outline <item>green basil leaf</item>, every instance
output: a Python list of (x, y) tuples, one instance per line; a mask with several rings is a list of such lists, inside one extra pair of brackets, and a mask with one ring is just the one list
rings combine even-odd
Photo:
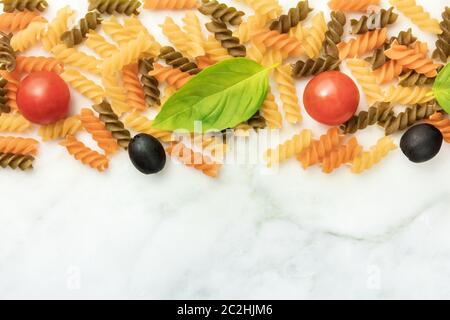
[(434, 94), (436, 99), (441, 107), (448, 113), (450, 113), (450, 64), (447, 64), (440, 72), (437, 77), (434, 84), (433, 89)]
[(153, 123), (153, 127), (158, 129), (172, 131), (179, 129), (185, 129), (193, 133), (195, 121), (201, 121), (203, 132), (211, 130), (221, 130), (233, 127), (251, 118), (259, 109), (264, 101), (267, 94), (269, 85), (268, 74), (271, 68), (265, 68), (253, 61), (245, 58), (232, 58), (207, 68), (194, 77), (177, 92), (169, 98), (156, 118)]

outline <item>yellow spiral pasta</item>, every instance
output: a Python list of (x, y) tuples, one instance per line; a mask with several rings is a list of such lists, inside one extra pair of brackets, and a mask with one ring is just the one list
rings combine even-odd
[(37, 149), (39, 142), (34, 139), (29, 138), (11, 137), (0, 137), (0, 153), (9, 153), (19, 155), (28, 155), (35, 156), (37, 153)]
[(124, 66), (137, 62), (141, 54), (147, 50), (148, 50), (151, 44), (151, 41), (148, 41), (148, 37), (144, 33), (140, 33), (136, 39), (121, 47), (121, 50), (105, 60), (102, 65), (102, 75), (110, 75), (123, 69)]
[(132, 64), (124, 67), (122, 71), (123, 75), (123, 84), (125, 89), (127, 93), (127, 98), (129, 105), (130, 103), (131, 108), (140, 111), (146, 111), (146, 105), (144, 97), (144, 92), (140, 80), (138, 76), (138, 68), (137, 64)]
[(388, 153), (396, 148), (396, 146), (390, 137), (383, 137), (378, 141), (376, 145), (372, 147), (370, 151), (363, 152), (360, 156), (356, 157), (353, 161), (351, 171), (354, 173), (358, 174), (373, 167), (373, 166), (377, 164), (385, 157), (386, 157)]
[(195, 0), (144, 0), (144, 8), (147, 9), (172, 9), (170, 10), (179, 9), (189, 9), (196, 8), (197, 6), (197, 1)]
[(333, 10), (338, 10), (348, 12), (365, 12), (370, 8), (368, 7), (378, 5), (380, 4), (380, 0), (332, 0), (328, 2), (328, 6)]
[(264, 44), (260, 43), (251, 42), (251, 46), (248, 48), (247, 49), (247, 58), (251, 59), (261, 64), (262, 61), (267, 50), (266, 46)]
[(403, 68), (400, 64), (393, 60), (390, 60), (377, 69), (373, 70), (373, 73), (377, 80), (378, 85), (379, 84), (384, 84), (390, 82), (402, 74), (403, 70)]
[(154, 37), (136, 16), (132, 16), (124, 18), (124, 29), (125, 33), (129, 35), (129, 41), (133, 40), (142, 32), (146, 35), (147, 41), (151, 44), (146, 52), (153, 56), (157, 56), (160, 52), (161, 46)]
[(95, 74), (100, 74), (100, 69), (101, 61), (92, 56), (86, 54), (74, 48), (69, 48), (64, 44), (60, 44), (52, 48), (51, 52), (52, 52), (56, 59), (63, 61), (65, 64), (73, 66)]
[(47, 25), (47, 21), (33, 21), (24, 29), (20, 31), (13, 36), (11, 40), (11, 46), (14, 50), (19, 51), (24, 51), (28, 49), (39, 42), (43, 36), (45, 32)]
[(25, 29), (31, 22), (36, 21), (45, 21), (45, 19), (36, 12), (32, 11), (26, 11), (20, 12), (4, 13), (0, 15), (0, 30), (4, 32), (14, 32)]
[(424, 31), (430, 32), (436, 34), (440, 34), (443, 32), (439, 25), (439, 21), (431, 17), (429, 13), (425, 11), (423, 7), (417, 4), (415, 0), (390, 0), (391, 5), (395, 7), (413, 22), (417, 26)]
[(161, 25), (163, 33), (176, 48), (182, 53), (192, 59), (198, 56), (201, 56), (205, 54), (205, 50), (202, 44), (194, 41), (190, 40), (189, 36), (177, 25), (171, 17), (166, 17), (166, 18), (162, 26)]
[(42, 44), (45, 50), (49, 52), (51, 51), (51, 49), (61, 42), (60, 39), (62, 34), (68, 30), (68, 23), (69, 19), (73, 16), (75, 12), (68, 6), (66, 6), (58, 11), (55, 18), (49, 23), (47, 32), (42, 39)]
[(252, 32), (251, 36), (251, 40), (256, 43), (260, 43), (265, 45), (266, 47), (271, 48), (278, 50), (282, 52), (284, 57), (293, 56), (297, 56), (301, 55), (303, 51), (302, 44), (296, 38), (292, 37), (285, 33), (281, 34), (274, 30), (262, 29)]
[(129, 31), (127, 32), (122, 24), (120, 24), (115, 16), (111, 16), (110, 18), (102, 22), (102, 27), (104, 32), (110, 37), (120, 46), (126, 45), (130, 40), (130, 36)]
[(115, 114), (116, 114), (120, 117), (123, 113), (131, 111), (131, 107), (128, 103), (126, 90), (124, 89), (117, 76), (118, 75), (109, 75), (102, 78), (102, 83), (105, 89), (105, 94), (109, 99), (111, 103), (111, 107)]
[(325, 38), (325, 34), (327, 31), (327, 26), (323, 12), (320, 12), (313, 18), (312, 23), (312, 27), (308, 30), (307, 34), (304, 39), (303, 48), (306, 53), (311, 59), (319, 56), (322, 45)]
[(360, 35), (353, 39), (347, 42), (342, 42), (337, 45), (339, 52), (339, 58), (342, 60), (348, 58), (354, 58), (360, 56), (380, 47), (386, 42), (387, 38), (387, 28), (377, 29), (373, 31)]
[(39, 136), (41, 137), (43, 141), (54, 140), (60, 138), (64, 138), (68, 135), (73, 135), (77, 132), (82, 128), (81, 122), (79, 118), (74, 116), (64, 119), (60, 120), (53, 124), (41, 126), (38, 132)]
[(285, 161), (299, 154), (304, 150), (310, 146), (312, 139), (312, 131), (304, 129), (299, 134), (295, 135), (291, 138), (278, 146), (276, 148), (267, 150), (264, 156), (268, 167), (271, 167), (275, 165)]
[(84, 164), (89, 166), (101, 172), (105, 171), (109, 165), (109, 161), (107, 157), (87, 147), (81, 142), (77, 140), (74, 136), (68, 135), (64, 140), (60, 142), (60, 145), (65, 146), (68, 151), (75, 159), (80, 161)]
[[(184, 29), (186, 33), (190, 43), (196, 44), (199, 48), (196, 50), (202, 51), (199, 49), (203, 47), (205, 40), (200, 22), (198, 17), (193, 11), (188, 11), (183, 19), (184, 25)], [(203, 48), (203, 53), (199, 55), (199, 52), (192, 52), (196, 57), (206, 54)]]
[(94, 81), (90, 80), (78, 71), (74, 69), (67, 69), (61, 74), (62, 78), (76, 90), (88, 99), (92, 100), (94, 104), (99, 104), (104, 100), (105, 94), (103, 88), (96, 84)]
[[(283, 56), (282, 51), (271, 48), (265, 52), (261, 61), (261, 65), (265, 67), (271, 67), (277, 64), (281, 64), (283, 60)], [(274, 71), (272, 70), (269, 72), (271, 73)]]
[(385, 98), (385, 102), (397, 103), (402, 104), (408, 105), (415, 104), (420, 104), (428, 102), (434, 99), (433, 90), (429, 87), (423, 87), (417, 86), (407, 87), (395, 86), (391, 86), (388, 90), (388, 92)]
[(370, 70), (370, 66), (368, 62), (360, 59), (348, 59), (347, 64), (353, 75), (361, 86), (369, 104), (373, 104), (375, 102), (384, 100), (384, 96), (382, 91), (380, 87), (377, 82), (376, 78)]
[(282, 116), (278, 109), (278, 106), (275, 100), (275, 98), (273, 94), (269, 88), (269, 90), (265, 100), (260, 109), (261, 116), (266, 120), (267, 124), (267, 125), (270, 129), (274, 129), (281, 128), (282, 126)]
[(295, 85), (294, 80), (292, 76), (292, 71), (291, 66), (287, 65), (279, 67), (275, 70), (274, 77), (277, 84), (278, 91), (280, 92), (280, 97), (283, 104), (283, 108), (285, 113), (285, 117), (288, 122), (294, 124), (300, 122), (302, 119), (298, 98)]
[(31, 128), (32, 124), (21, 115), (20, 114), (8, 113), (3, 113), (1, 114), (0, 115), (0, 132), (14, 132), (19, 133), (24, 132)]
[(258, 15), (262, 16), (266, 16), (270, 19), (274, 19), (278, 17), (281, 13), (282, 9), (277, 0), (244, 0), (247, 4), (251, 6)]
[(129, 114), (128, 114), (124, 120), (124, 123), (126, 127), (140, 133), (145, 133), (151, 135), (160, 140), (164, 142), (170, 142), (175, 140), (171, 132), (159, 130), (152, 127), (153, 122), (143, 115), (138, 112), (134, 112)]
[(99, 35), (96, 31), (92, 30), (87, 34), (87, 39), (85, 43), (89, 48), (95, 52), (101, 57), (105, 59), (110, 57), (112, 55), (118, 51), (118, 48), (114, 45), (107, 41), (103, 36)]
[(246, 43), (250, 40), (251, 36), (251, 33), (255, 30), (263, 29), (266, 24), (269, 20), (269, 18), (265, 15), (261, 15), (255, 14), (255, 15), (248, 17), (247, 21), (240, 24), (238, 29), (234, 36), (236, 36), (240, 39), (240, 43)]
[(177, 89), (179, 89), (191, 79), (192, 75), (189, 74), (178, 69), (175, 69), (171, 67), (165, 67), (157, 63), (154, 66), (154, 70), (150, 71), (149, 75), (154, 77), (161, 83), (166, 82), (169, 86), (173, 86)]
[(223, 60), (231, 58), (231, 56), (229, 55), (227, 50), (221, 46), (220, 42), (217, 41), (214, 37), (215, 36), (210, 35), (207, 40), (204, 44), (204, 48), (206, 53), (208, 57), (217, 62), (223, 61)]
[(64, 64), (57, 59), (46, 57), (22, 56), (16, 56), (16, 71), (21, 72), (30, 73), (40, 71), (48, 71), (57, 73), (61, 73), (64, 69)]

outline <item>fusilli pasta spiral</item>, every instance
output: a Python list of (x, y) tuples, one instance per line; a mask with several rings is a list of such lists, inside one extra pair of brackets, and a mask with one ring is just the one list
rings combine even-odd
[(301, 153), (302, 151), (310, 146), (312, 138), (312, 131), (304, 129), (299, 134), (295, 135), (291, 138), (278, 146), (276, 148), (267, 150), (264, 156), (268, 167), (278, 164), (287, 160)]
[(354, 12), (352, 11), (361, 12), (365, 12), (371, 6), (375, 5), (379, 5), (380, 1), (381, 0), (331, 0), (328, 2), (328, 6), (333, 10), (339, 10), (349, 12)]
[(21, 115), (19, 114), (7, 113), (3, 113), (1, 114), (0, 115), (0, 132), (14, 132), (19, 133), (24, 132), (31, 128), (32, 127), (31, 123), (27, 120)]
[(322, 172), (329, 174), (340, 167), (344, 164), (353, 162), (362, 152), (362, 147), (358, 143), (357, 139), (353, 136), (346, 145), (342, 145), (331, 151), (330, 154), (325, 157), (322, 161)]
[(200, 22), (200, 21), (196, 14), (191, 11), (187, 11), (183, 19), (184, 25), (183, 27), (188, 39), (191, 44), (195, 44), (194, 50), (189, 50), (191, 54), (196, 56), (200, 56), (205, 54), (203, 48), (205, 40)]
[(376, 145), (372, 147), (370, 151), (364, 152), (353, 160), (351, 171), (354, 173), (358, 174), (373, 167), (373, 166), (377, 164), (385, 157), (386, 157), (389, 152), (397, 148), (396, 146), (390, 137), (383, 137), (378, 141)]
[(215, 162), (207, 156), (197, 152), (195, 152), (181, 143), (172, 143), (166, 148), (166, 152), (172, 157), (176, 157), (185, 165), (201, 171), (206, 175), (212, 177), (217, 177), (221, 168), (221, 164)]
[(102, 78), (102, 83), (105, 89), (105, 95), (110, 99), (112, 109), (114, 113), (120, 116), (124, 113), (131, 111), (131, 107), (128, 103), (126, 90), (123, 87), (122, 83), (119, 82), (117, 75), (110, 75)]
[(52, 52), (55, 58), (65, 63), (65, 64), (85, 70), (94, 74), (100, 74), (100, 68), (101, 61), (92, 56), (86, 54), (73, 48), (67, 48), (63, 43), (52, 48), (51, 52)]
[(164, 59), (166, 63), (174, 68), (177, 68), (184, 72), (186, 72), (192, 75), (200, 72), (200, 70), (196, 64), (196, 63), (191, 61), (185, 57), (179, 52), (178, 52), (173, 48), (169, 46), (164, 46), (166, 47), (161, 48), (159, 58)]
[(425, 11), (423, 7), (419, 5), (417, 5), (416, 0), (390, 0), (391, 5), (395, 7), (407, 17), (416, 25), (421, 29), (435, 34), (440, 34), (443, 32), (439, 27), (439, 23), (436, 19), (432, 18), (429, 13)]
[(112, 109), (110, 104), (104, 100), (101, 104), (97, 104), (93, 106), (94, 109), (99, 115), (100, 120), (104, 123), (107, 129), (111, 132), (113, 137), (118, 141), (118, 143), (122, 148), (127, 149), (130, 141), (131, 140), (131, 136), (129, 131), (125, 129), (124, 125), (119, 119)]
[(142, 111), (146, 110), (146, 104), (144, 98), (144, 93), (142, 85), (138, 76), (138, 64), (132, 64), (127, 66), (122, 70), (123, 78), (123, 85), (126, 90), (127, 94), (127, 99), (132, 109)]
[(291, 28), (295, 27), (302, 21), (306, 19), (309, 14), (313, 9), (309, 7), (308, 0), (298, 2), (297, 6), (289, 9), (288, 14), (282, 15), (271, 23), (269, 29), (278, 31), (280, 33), (288, 33)]
[(293, 75), (297, 78), (307, 77), (309, 76), (316, 75), (329, 70), (339, 70), (340, 60), (330, 56), (326, 56), (325, 58), (319, 58), (315, 60), (311, 59), (307, 59), (306, 61), (298, 60), (293, 66)]
[(202, 0), (202, 4), (198, 9), (202, 14), (211, 16), (213, 18), (221, 21), (227, 23), (236, 26), (242, 23), (242, 18), (245, 14), (244, 12), (240, 11), (233, 7), (229, 7), (225, 4), (219, 2), (215, 0)]
[(292, 71), (289, 65), (278, 67), (275, 71), (274, 76), (281, 99), (282, 102), (286, 120), (290, 123), (299, 123), (302, 119), (298, 98), (294, 81), (292, 77)]
[(172, 10), (177, 9), (189, 9), (196, 8), (197, 6), (197, 1), (195, 0), (144, 0), (144, 8), (147, 9), (168, 9)]
[(257, 14), (262, 16), (266, 16), (271, 19), (275, 19), (276, 18), (281, 14), (282, 10), (282, 9), (277, 0), (244, 0), (247, 4), (251, 6)]
[(15, 34), (11, 39), (11, 46), (14, 50), (19, 51), (24, 51), (39, 42), (43, 36), (45, 32), (47, 25), (47, 21), (33, 21), (24, 29)]
[(301, 55), (303, 51), (301, 42), (299, 42), (296, 38), (292, 37), (285, 33), (281, 34), (276, 31), (274, 31), (267, 29), (256, 30), (256, 31), (252, 33), (251, 38), (253, 42), (264, 44), (266, 47), (275, 49), (281, 51), (285, 57), (292, 56), (297, 56)]
[(433, 53), (433, 58), (440, 59), (443, 63), (447, 62), (450, 55), (450, 7), (446, 7), (442, 15), (443, 20), (440, 24), (440, 26), (442, 33), (438, 36), (438, 40), (436, 42), (436, 49)]
[(2, 0), (3, 6), (3, 11), (5, 12), (22, 11), (28, 10), (30, 11), (37, 10), (42, 12), (45, 11), (48, 6), (48, 5), (47, 1), (43, 0)]
[(56, 16), (48, 25), (47, 33), (42, 37), (42, 45), (46, 51), (50, 51), (54, 47), (60, 42), (61, 35), (68, 30), (68, 20), (73, 16), (75, 12), (68, 6), (61, 8), (57, 13)]
[(99, 118), (95, 116), (92, 110), (87, 108), (83, 108), (80, 114), (80, 118), (82, 125), (86, 131), (90, 133), (93, 139), (97, 142), (99, 147), (104, 150), (106, 155), (114, 154), (118, 149), (117, 140), (113, 138), (113, 137), (110, 131), (106, 129), (105, 125)]
[(14, 32), (25, 29), (31, 22), (36, 21), (45, 21), (45, 19), (37, 13), (32, 11), (27, 11), (23, 12), (4, 13), (0, 15), (0, 30), (4, 32)]
[(147, 107), (154, 106), (159, 106), (161, 103), (160, 98), (159, 81), (154, 77), (149, 75), (149, 72), (154, 69), (153, 67), (154, 59), (151, 57), (145, 57), (140, 59), (138, 67), (139, 67), (139, 72), (141, 76), (140, 79), (144, 92), (144, 96)]
[(390, 60), (377, 69), (372, 71), (375, 76), (378, 84), (384, 84), (390, 82), (396, 78), (403, 72), (403, 68), (398, 62), (394, 60)]
[(278, 109), (278, 106), (275, 100), (275, 98), (270, 89), (267, 94), (266, 98), (260, 109), (261, 116), (265, 119), (267, 125), (270, 129), (274, 129), (281, 128), (282, 126), (282, 116)]
[(383, 28), (387, 26), (396, 22), (398, 18), (397, 14), (393, 12), (393, 6), (387, 10), (382, 9), (377, 13), (370, 16), (364, 15), (358, 20), (354, 19), (351, 20), (352, 32), (354, 34), (363, 34), (369, 31), (373, 31), (377, 28)]
[(324, 16), (323, 12), (320, 12), (313, 18), (312, 23), (312, 27), (308, 31), (308, 33), (304, 40), (303, 47), (304, 50), (310, 59), (316, 58), (319, 56), (322, 45), (325, 39), (325, 34), (327, 31), (327, 25)]
[(40, 137), (41, 137), (43, 141), (54, 140), (60, 138), (64, 138), (68, 135), (73, 135), (77, 132), (82, 128), (80, 119), (76, 116), (72, 116), (65, 119), (60, 120), (53, 124), (41, 126), (38, 133)]
[(359, 59), (347, 59), (347, 65), (350, 69), (353, 75), (361, 86), (364, 92), (369, 103), (371, 103), (384, 100), (384, 96), (382, 91), (380, 87), (377, 82), (376, 78), (369, 69), (370, 65), (366, 61)]
[(205, 51), (210, 59), (211, 59), (216, 62), (223, 61), (223, 60), (231, 58), (231, 56), (229, 55), (227, 50), (223, 48), (219, 42), (211, 35), (204, 44)]
[(339, 50), (339, 56), (341, 60), (348, 58), (354, 58), (362, 55), (380, 47), (386, 42), (387, 38), (387, 28), (377, 29), (373, 31), (360, 35), (353, 39), (347, 42), (342, 42), (337, 45)]
[(205, 25), (206, 27), (212, 34), (213, 32), (215, 37), (228, 52), (231, 56), (236, 57), (246, 57), (246, 47), (240, 43), (239, 38), (233, 36), (232, 31), (228, 29), (227, 25), (225, 23), (218, 20), (213, 20)]
[(101, 57), (105, 59), (110, 57), (112, 55), (118, 51), (118, 48), (114, 45), (108, 42), (105, 38), (94, 31), (90, 31), (87, 35), (86, 45), (92, 50), (98, 54)]
[(342, 131), (346, 134), (352, 134), (359, 130), (365, 129), (366, 128), (377, 123), (382, 123), (386, 121), (389, 117), (393, 115), (392, 109), (389, 103), (379, 102), (370, 107), (369, 107), (368, 111), (362, 111), (358, 114), (353, 116), (352, 118), (342, 125), (340, 127)]
[(441, 131), (445, 141), (450, 144), (450, 119), (449, 119), (441, 113), (439, 112), (435, 112), (437, 113), (432, 114), (426, 122), (434, 126)]
[(77, 160), (88, 166), (101, 172), (105, 171), (109, 165), (109, 161), (107, 157), (87, 147), (81, 142), (77, 140), (74, 136), (68, 135), (64, 140), (60, 142), (60, 145), (65, 146), (70, 154)]
[(0, 153), (9, 153), (19, 155), (29, 155), (33, 156), (37, 154), (38, 146), (39, 142), (35, 140), (30, 138), (10, 137), (0, 137)]
[(322, 49), (326, 56), (330, 56), (336, 59), (340, 58), (339, 57), (339, 51), (336, 45), (341, 42), (341, 38), (344, 33), (344, 29), (346, 22), (346, 17), (344, 13), (340, 11), (333, 11), (330, 15), (331, 20), (328, 22), (327, 27), (328, 30), (325, 33), (325, 38)]
[(23, 171), (29, 170), (33, 169), (33, 163), (34, 159), (32, 156), (16, 154), (4, 153), (0, 153), (0, 167), (5, 168), (9, 167), (15, 170), (15, 169), (19, 169)]
[(173, 20), (171, 17), (166, 17), (166, 18), (162, 26), (161, 25), (163, 33), (176, 48), (184, 54), (190, 57), (190, 58), (194, 58), (205, 54), (202, 43), (198, 43), (187, 35)]
[(67, 47), (73, 47), (79, 44), (81, 44), (86, 37), (87, 33), (91, 30), (95, 30), (101, 24), (103, 20), (98, 12), (92, 11), (86, 14), (84, 18), (80, 19), (78, 24), (79, 26), (65, 32), (61, 36), (61, 40), (65, 43)]
[(137, 0), (89, 0), (89, 6), (88, 11), (96, 10), (102, 13), (106, 13), (111, 15), (115, 13), (123, 14), (128, 15), (139, 15), (139, 7), (141, 6), (141, 2)]
[(64, 64), (57, 59), (47, 57), (23, 56), (18, 56), (16, 59), (16, 71), (21, 72), (30, 73), (40, 71), (45, 71), (54, 72), (60, 74), (64, 69)]
[(173, 86), (177, 89), (181, 88), (185, 84), (193, 77), (187, 73), (181, 71), (177, 69), (174, 69), (170, 67), (165, 67), (159, 64), (154, 64), (154, 70), (150, 71), (148, 75), (155, 77), (160, 83), (165, 82), (169, 85)]
[(385, 98), (385, 102), (397, 103), (406, 105), (426, 103), (434, 99), (431, 87), (421, 87), (417, 86), (409, 87), (391, 86), (388, 90), (388, 92)]
[(103, 88), (98, 85), (93, 81), (89, 79), (82, 74), (78, 71), (74, 69), (67, 69), (61, 74), (62, 78), (76, 90), (84, 96), (94, 102), (92, 103), (98, 104), (102, 102), (104, 98), (105, 94)]

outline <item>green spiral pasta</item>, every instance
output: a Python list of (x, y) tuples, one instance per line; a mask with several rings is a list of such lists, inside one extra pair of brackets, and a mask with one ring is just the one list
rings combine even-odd
[(330, 56), (326, 56), (325, 58), (319, 58), (315, 60), (311, 59), (307, 59), (306, 61), (298, 60), (292, 67), (292, 73), (294, 77), (299, 78), (315, 75), (326, 71), (333, 70), (339, 70), (340, 60), (334, 57)]
[(211, 32), (214, 33), (215, 38), (220, 42), (222, 47), (226, 49), (231, 56), (236, 57), (246, 57), (246, 47), (239, 42), (239, 38), (233, 36), (232, 31), (228, 29), (225, 23), (217, 19), (213, 19), (212, 21), (206, 24), (206, 28)]
[(277, 19), (273, 21), (269, 27), (271, 30), (275, 30), (281, 33), (289, 33), (290, 29), (298, 25), (302, 21), (306, 19), (308, 15), (313, 9), (309, 7), (308, 0), (300, 1), (295, 8), (290, 8), (287, 14), (282, 15)]
[(89, 0), (89, 11), (96, 10), (101, 13), (105, 13), (111, 15), (115, 13), (124, 14), (129, 16), (132, 15), (139, 15), (139, 9), (141, 5), (141, 2), (137, 0)]
[(380, 122), (385, 122), (389, 117), (393, 115), (392, 109), (389, 103), (379, 102), (369, 108), (368, 111), (362, 111), (357, 115), (354, 116), (340, 127), (343, 132), (347, 134), (352, 134), (358, 131)]
[(15, 53), (13, 49), (10, 44), (10, 42), (12, 35), (8, 35), (0, 31), (0, 70), (6, 70), (9, 72), (15, 71), (14, 70), (16, 66), (16, 60)]
[(413, 70), (411, 70), (406, 73), (400, 76), (399, 86), (400, 85), (406, 87), (421, 86), (426, 85), (431, 85), (435, 82), (435, 78), (430, 78), (424, 75), (425, 74), (420, 74)]
[(3, 11), (6, 12), (13, 12), (17, 10), (20, 11), (27, 11), (25, 10), (32, 11), (37, 10), (42, 12), (45, 11), (48, 6), (48, 5), (47, 1), (43, 0), (4, 0), (2, 1), (4, 8), (3, 6)]
[(406, 31), (401, 31), (397, 37), (394, 37), (390, 39), (390, 43), (391, 43), (395, 40), (397, 40), (400, 45), (403, 45), (408, 46), (415, 42), (417, 39), (412, 33), (412, 29), (410, 28)]
[(131, 135), (129, 131), (125, 129), (124, 125), (119, 119), (112, 109), (110, 104), (104, 100), (102, 103), (93, 106), (94, 109), (99, 115), (100, 120), (104, 123), (107, 129), (111, 132), (112, 136), (116, 139), (118, 143), (122, 148), (127, 149), (131, 139)]
[(382, 47), (375, 50), (373, 55), (366, 58), (365, 60), (371, 65), (373, 70), (377, 69), (381, 67), (386, 63), (390, 61), (390, 60), (385, 54), (385, 50), (389, 49), (390, 45), (386, 42)]
[(33, 164), (34, 158), (31, 156), (21, 155), (9, 153), (0, 153), (0, 167), (5, 168), (9, 167), (15, 170), (15, 169), (19, 169), (23, 171), (29, 170), (33, 169)]
[(159, 58), (160, 58), (166, 61), (166, 63), (174, 68), (177, 68), (184, 72), (191, 74), (196, 74), (200, 72), (200, 70), (197, 65), (197, 64), (191, 61), (187, 58), (183, 56), (180, 52), (177, 52), (174, 48), (169, 46), (161, 47)]
[(79, 24), (79, 28), (74, 28), (68, 31), (64, 32), (61, 36), (61, 40), (65, 43), (67, 47), (73, 47), (76, 45), (81, 44), (86, 37), (87, 33), (91, 30), (95, 30), (101, 23), (102, 19), (99, 13), (94, 11), (91, 11), (86, 14), (84, 18), (80, 19)]
[(398, 114), (389, 116), (384, 122), (379, 123), (384, 127), (386, 136), (405, 129), (413, 125), (419, 121), (426, 119), (441, 108), (439, 106), (434, 99), (431, 102), (423, 104), (417, 104), (411, 107), (408, 107), (405, 111)]
[(160, 98), (159, 81), (154, 77), (147, 74), (153, 70), (154, 57), (145, 57), (139, 60), (139, 72), (141, 76), (140, 80), (143, 87), (145, 98), (146, 105), (149, 107), (161, 104)]
[(438, 59), (446, 63), (450, 54), (450, 8), (446, 7), (444, 12), (442, 14), (443, 21), (439, 24), (443, 34), (438, 35), (438, 39), (436, 42), (436, 49), (433, 53), (433, 58)]
[(393, 12), (394, 8), (392, 7), (387, 10), (381, 9), (379, 13), (369, 16), (363, 15), (359, 20), (353, 19), (351, 20), (352, 32), (354, 34), (363, 34), (367, 32), (372, 31), (379, 28), (383, 28), (387, 26), (396, 22), (398, 18), (398, 14)]
[(0, 77), (0, 114), (3, 113), (9, 113), (11, 110), (7, 103), (8, 103), (7, 90), (5, 87), (7, 84), (7, 80), (1, 76)]
[(327, 55), (333, 57), (337, 59), (339, 58), (339, 51), (336, 45), (341, 42), (341, 38), (344, 32), (344, 28), (346, 23), (346, 17), (344, 13), (340, 11), (333, 11), (330, 15), (331, 20), (327, 25), (328, 29), (325, 35), (325, 39), (323, 44), (322, 51)]
[(215, 0), (203, 0), (201, 5), (198, 9), (202, 14), (210, 16), (215, 19), (219, 20), (225, 23), (228, 23), (234, 26), (239, 26), (242, 22), (242, 16), (246, 15), (243, 11), (239, 11), (233, 7), (229, 7), (225, 4), (219, 2)]

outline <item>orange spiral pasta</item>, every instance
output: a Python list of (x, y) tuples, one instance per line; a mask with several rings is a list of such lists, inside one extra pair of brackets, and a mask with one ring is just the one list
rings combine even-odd
[(251, 39), (256, 43), (263, 43), (266, 47), (275, 49), (281, 51), (285, 57), (292, 56), (297, 56), (301, 55), (303, 51), (301, 42), (296, 38), (292, 37), (285, 33), (281, 34), (274, 30), (264, 29), (254, 31), (251, 35)]
[(59, 74), (64, 71), (64, 63), (58, 59), (46, 57), (36, 56), (16, 56), (16, 69), (18, 72), (33, 73), (31, 72), (44, 71), (55, 72)]
[(377, 69), (373, 70), (373, 74), (375, 75), (378, 84), (384, 84), (392, 81), (396, 78), (401, 75), (403, 71), (403, 67), (398, 63), (394, 60), (390, 60)]
[(77, 140), (74, 136), (68, 135), (64, 141), (60, 142), (60, 145), (65, 146), (70, 154), (77, 160), (81, 161), (82, 163), (91, 167), (101, 172), (105, 171), (109, 165), (109, 161), (107, 157), (87, 147), (81, 142)]
[(39, 143), (37, 140), (29, 138), (11, 137), (0, 137), (0, 153), (9, 153), (18, 155), (35, 156), (37, 153), (37, 148)]
[(369, 8), (371, 6), (378, 5), (380, 4), (380, 0), (332, 0), (328, 2), (328, 6), (333, 10), (338, 10), (348, 12), (366, 12)]
[(311, 146), (300, 153), (297, 158), (305, 169), (309, 167), (322, 161), (332, 150), (340, 145), (342, 141), (343, 137), (339, 132), (339, 129), (334, 127), (328, 130), (326, 134), (323, 135), (317, 140), (312, 141)]
[(395, 61), (403, 67), (407, 69), (413, 70), (420, 74), (423, 74), (428, 77), (435, 77), (437, 74), (437, 69), (439, 65), (434, 63), (432, 59), (427, 58), (420, 50), (420, 44), (416, 42), (415, 44), (415, 48), (410, 48), (407, 46), (401, 45), (395, 40), (389, 49), (385, 51), (385, 55), (389, 58)]
[(197, 6), (197, 1), (195, 0), (145, 0), (144, 3), (144, 8), (147, 9), (172, 9), (170, 10), (177, 9), (189, 9), (196, 8)]
[(132, 109), (142, 111), (146, 110), (145, 95), (140, 80), (138, 76), (138, 65), (136, 64), (125, 66), (122, 71), (123, 75), (123, 85), (127, 92), (127, 98), (128, 102)]
[(437, 112), (432, 115), (429, 118), (426, 122), (434, 126), (441, 131), (445, 141), (450, 144), (450, 120), (441, 113)]
[(353, 162), (353, 160), (361, 154), (363, 150), (361, 146), (358, 143), (357, 139), (354, 137), (349, 140), (348, 145), (342, 145), (338, 147), (332, 151), (322, 161), (322, 171), (325, 173), (332, 173), (336, 169), (340, 168), (344, 164)]
[(165, 67), (155, 62), (154, 66), (154, 70), (150, 71), (148, 75), (153, 76), (161, 83), (165, 81), (168, 85), (173, 86), (177, 89), (179, 89), (187, 83), (192, 77), (192, 76), (187, 73), (183, 72), (178, 69), (174, 69), (171, 67)]
[(96, 116), (92, 110), (84, 107), (81, 111), (80, 118), (83, 127), (91, 134), (93, 139), (97, 142), (99, 147), (105, 151), (106, 155), (112, 154), (116, 152), (119, 147), (116, 139), (114, 138), (109, 130), (107, 130), (105, 124)]
[(0, 30), (4, 32), (14, 32), (22, 30), (26, 28), (31, 22), (36, 21), (45, 21), (45, 19), (36, 12), (32, 11), (23, 11), (25, 12), (20, 12), (4, 13), (0, 15)]
[(181, 143), (173, 143), (166, 148), (166, 152), (172, 157), (176, 157), (185, 165), (201, 171), (206, 175), (212, 177), (217, 177), (220, 169), (222, 165), (215, 162), (207, 156), (201, 154), (192, 150)]
[(353, 39), (347, 42), (342, 42), (337, 45), (339, 52), (339, 58), (342, 60), (346, 58), (352, 58), (360, 56), (380, 47), (386, 42), (387, 38), (387, 28), (377, 29), (373, 31), (360, 35)]

